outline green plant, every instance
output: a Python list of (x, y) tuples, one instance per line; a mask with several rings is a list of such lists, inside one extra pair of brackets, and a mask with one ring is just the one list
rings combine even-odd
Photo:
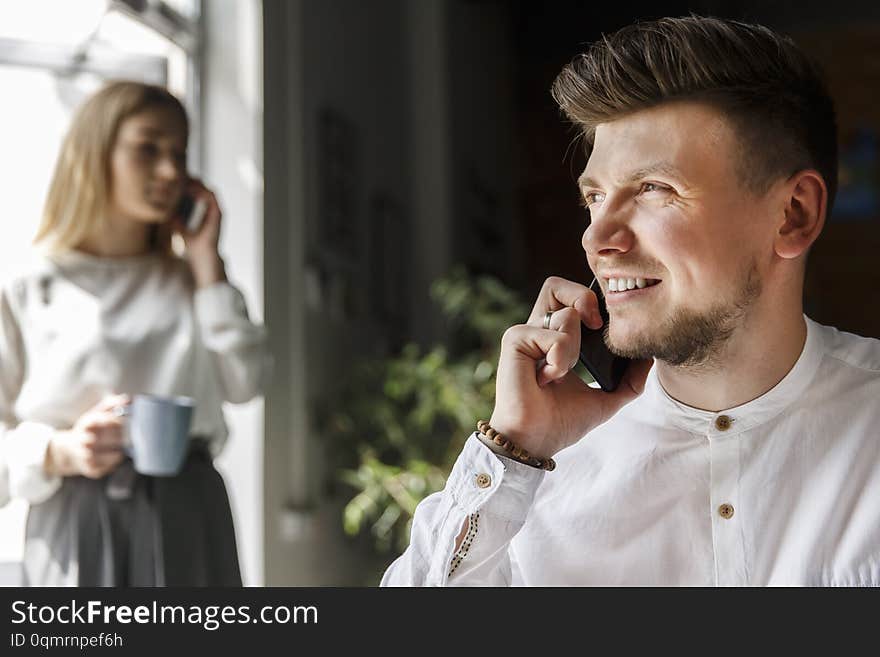
[(525, 321), (529, 308), (498, 280), (487, 276), (471, 277), (461, 267), (433, 284), (431, 294), (449, 322), (449, 340), (424, 351), (411, 343), (389, 359), (363, 362), (349, 383), (336, 412), (327, 415), (325, 423), (336, 452), (349, 455), (354, 464), (343, 469), (340, 476), (354, 494), (344, 509), (343, 526), (351, 536), (371, 532), (374, 547), (383, 552), (404, 550), (408, 542), (412, 517), (418, 503), (433, 492), (441, 489), (455, 459), (478, 418), (489, 418), (494, 403), (494, 379), (502, 334), (507, 327)]

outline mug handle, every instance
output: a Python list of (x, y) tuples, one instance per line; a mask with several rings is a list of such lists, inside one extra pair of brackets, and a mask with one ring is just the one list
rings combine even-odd
[(130, 457), (132, 456), (132, 444), (129, 431), (129, 421), (127, 420), (131, 415), (131, 410), (130, 405), (118, 405), (113, 407), (112, 411), (115, 416), (120, 418), (124, 418), (123, 425), (123, 450), (126, 455)]

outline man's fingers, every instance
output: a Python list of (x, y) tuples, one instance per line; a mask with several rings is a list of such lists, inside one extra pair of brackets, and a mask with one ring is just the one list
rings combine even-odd
[(579, 326), (581, 322), (580, 316), (577, 310), (571, 307), (566, 307), (554, 312), (551, 316), (548, 328), (555, 331), (562, 331), (575, 335), (579, 334)]
[(595, 293), (586, 286), (560, 277), (550, 277), (545, 282), (537, 299), (527, 323), (531, 326), (542, 327), (547, 311), (555, 312), (567, 307), (575, 309), (585, 324), (591, 328), (601, 328), (603, 323), (598, 310), (598, 301)]
[[(572, 360), (577, 358), (579, 343), (579, 333), (572, 332), (571, 326), (566, 330), (554, 330), (537, 328), (526, 325), (518, 325), (507, 330), (502, 340), (502, 350), (514, 354), (512, 362), (518, 362), (520, 368), (529, 368), (540, 386), (563, 376), (569, 371)], [(579, 321), (577, 316), (573, 311), (566, 324), (572, 325)]]
[(537, 298), (528, 322), (532, 326), (541, 326), (546, 311), (557, 311), (567, 307), (575, 307), (576, 302), (589, 291), (586, 286), (560, 277), (553, 276), (546, 279)]
[(568, 307), (556, 312), (551, 317), (550, 330), (566, 334), (571, 338), (555, 342), (545, 356), (545, 362), (540, 368), (538, 379), (539, 385), (543, 385), (551, 381), (555, 381), (565, 376), (572, 368), (573, 364), (577, 362), (580, 345), (580, 334), (581, 318), (576, 309)]

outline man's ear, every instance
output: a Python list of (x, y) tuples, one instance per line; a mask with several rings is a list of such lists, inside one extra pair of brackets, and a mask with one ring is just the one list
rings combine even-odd
[(823, 228), (827, 209), (828, 192), (822, 175), (814, 170), (804, 170), (798, 172), (788, 179), (783, 188), (784, 216), (775, 238), (774, 245), (775, 251), (780, 258), (793, 259), (805, 253), (816, 239)]

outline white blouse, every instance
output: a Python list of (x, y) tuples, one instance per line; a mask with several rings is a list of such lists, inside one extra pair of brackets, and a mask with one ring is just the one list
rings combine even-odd
[(27, 270), (4, 284), (0, 290), (0, 462), (6, 457), (6, 472), (0, 463), (0, 505), (5, 495), (22, 498), (33, 504), (49, 498), (60, 485), (60, 477), (47, 477), (42, 469), (47, 444), (54, 431), (70, 428), (86, 410), (110, 393), (144, 393), (191, 396), (197, 401), (190, 435), (208, 437), (215, 455), (228, 437), (221, 402), (244, 402), (260, 394), (268, 368), (264, 329), (250, 321), (242, 294), (226, 281), (196, 290), (188, 264), (182, 259), (151, 255), (112, 259), (96, 257), (73, 251), (49, 257), (37, 256)]
[[(804, 350), (791, 371), (769, 393), (738, 407), (714, 413), (687, 407), (667, 395), (652, 369), (644, 393), (609, 421), (557, 455), (557, 469), (549, 474), (495, 454), (472, 435), (455, 465), (444, 490), (423, 501), (416, 511), (409, 548), (386, 572), (382, 585), (733, 585), (880, 586), (880, 342), (807, 321), (808, 333)], [(457, 553), (454, 543), (466, 520), (470, 530)]]

